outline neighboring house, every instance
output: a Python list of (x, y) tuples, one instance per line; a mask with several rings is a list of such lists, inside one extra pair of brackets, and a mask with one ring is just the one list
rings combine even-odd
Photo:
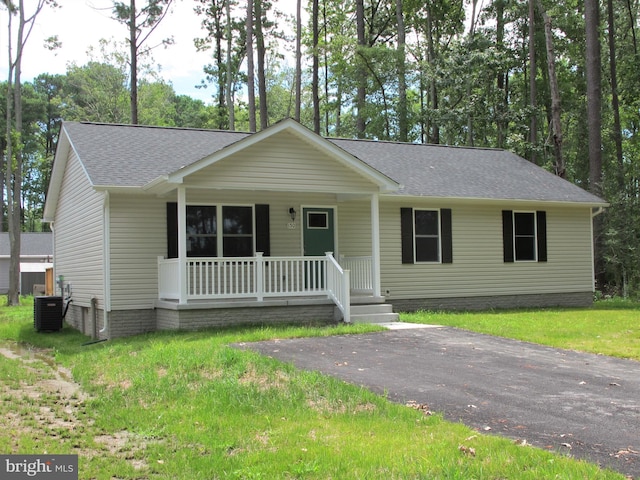
[(353, 321), (367, 316), (394, 318), (385, 301), (396, 311), (423, 309), (462, 309), (590, 305), (594, 291), (592, 219), (607, 204), (603, 200), (509, 152), (503, 150), (322, 138), (294, 121), (287, 119), (261, 132), (251, 133), (82, 123), (63, 123), (45, 209), (45, 221), (53, 223), (56, 277), (62, 276), (73, 301), (65, 319), (80, 329), (102, 339), (161, 329), (192, 329), (210, 326), (260, 322)]
[[(45, 282), (45, 270), (53, 266), (53, 238), (51, 233), (26, 233), (22, 232), (20, 239), (21, 254), (20, 259), (20, 292), (24, 295), (29, 295), (34, 293), (34, 285), (39, 285), (44, 286)], [(9, 289), (10, 251), (10, 242), (8, 233), (0, 233), (0, 294), (6, 294)]]

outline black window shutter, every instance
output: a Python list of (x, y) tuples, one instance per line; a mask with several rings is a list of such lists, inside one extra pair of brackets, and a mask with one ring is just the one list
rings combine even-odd
[(167, 232), (167, 258), (178, 258), (178, 208), (176, 202), (169, 202), (166, 204)]
[(453, 263), (452, 252), (452, 213), (451, 209), (441, 209), (440, 211), (442, 254), (442, 263)]
[(547, 262), (547, 236), (546, 215), (546, 211), (536, 211), (537, 220), (536, 224), (537, 226), (537, 230), (536, 234), (537, 238), (538, 260), (540, 262)]
[(405, 264), (409, 263), (413, 265), (414, 261), (413, 234), (413, 209), (403, 207), (401, 210), (401, 237), (402, 259), (402, 263)]
[(513, 230), (513, 212), (510, 210), (502, 210), (503, 232), (503, 242), (504, 262), (514, 262)]
[(255, 220), (256, 242), (256, 252), (263, 252), (263, 256), (270, 256), (270, 231), (269, 208), (269, 204), (255, 204)]

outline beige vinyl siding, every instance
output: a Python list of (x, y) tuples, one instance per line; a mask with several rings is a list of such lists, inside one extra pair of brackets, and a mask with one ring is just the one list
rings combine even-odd
[[(104, 308), (103, 267), (103, 194), (95, 191), (91, 186), (82, 167), (73, 151), (68, 160), (63, 179), (54, 222), (54, 250), (55, 272), (57, 276), (63, 275), (66, 283), (71, 284), (73, 301), (75, 306), (90, 306), (91, 298), (97, 298), (99, 308)], [(56, 285), (56, 293), (60, 292)]]
[(158, 276), (157, 256), (167, 256), (166, 211), (166, 201), (153, 196), (137, 196), (112, 194), (110, 198), (110, 260), (111, 302), (113, 310), (153, 308), (158, 296), (157, 274)]
[(282, 132), (217, 163), (189, 176), (185, 181), (188, 185), (206, 187), (232, 189), (254, 189), (308, 192), (319, 191), (342, 193), (351, 192), (372, 192), (376, 187), (356, 171), (330, 158), (324, 153), (288, 132)]
[(364, 200), (354, 200), (342, 202), (339, 205), (338, 227), (340, 240), (339, 249), (340, 255), (349, 256), (370, 256), (372, 251), (371, 230), (371, 203), (369, 199)]
[[(547, 211), (548, 262), (526, 262), (504, 263), (503, 258), (501, 211), (509, 206), (460, 205), (454, 206), (425, 202), (421, 204), (387, 202), (381, 208), (381, 234), (382, 238), (381, 257), (382, 293), (393, 299), (460, 297), (573, 292), (587, 292), (593, 290), (591, 259), (590, 210), (586, 208), (531, 207), (528, 211), (543, 210)], [(452, 208), (453, 264), (401, 264), (400, 222), (400, 206), (419, 208)]]

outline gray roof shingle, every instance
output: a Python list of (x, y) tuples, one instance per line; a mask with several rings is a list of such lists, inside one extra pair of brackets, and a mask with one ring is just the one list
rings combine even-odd
[[(397, 195), (455, 198), (522, 200), (583, 203), (605, 205), (605, 201), (508, 151), (494, 149), (472, 148), (376, 141), (339, 139), (329, 138), (330, 142), (402, 185)], [(143, 186), (160, 176), (172, 173), (247, 137), (251, 133), (171, 128), (65, 122), (64, 127), (94, 186)]]
[[(53, 238), (52, 233), (47, 232), (39, 233), (29, 233), (23, 232), (20, 236), (21, 255), (28, 255), (53, 256)], [(10, 256), (10, 242), (8, 233), (0, 233), (0, 256)]]

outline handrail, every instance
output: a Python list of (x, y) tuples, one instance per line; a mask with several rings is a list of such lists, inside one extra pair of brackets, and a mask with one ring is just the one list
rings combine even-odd
[(326, 252), (327, 262), (327, 289), (329, 298), (331, 298), (343, 314), (343, 319), (345, 323), (350, 323), (350, 271), (342, 268), (333, 256), (332, 252)]

